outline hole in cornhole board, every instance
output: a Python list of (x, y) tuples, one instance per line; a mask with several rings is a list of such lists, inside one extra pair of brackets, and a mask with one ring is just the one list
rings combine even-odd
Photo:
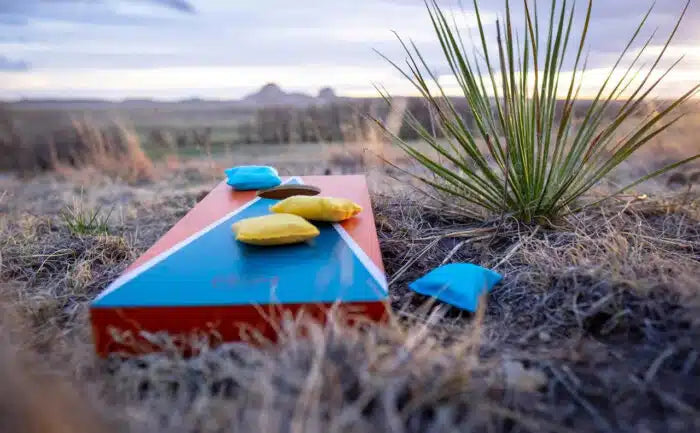
[(282, 185), (266, 190), (258, 192), (259, 197), (270, 199), (277, 199), (281, 200), (290, 197), (298, 195), (314, 196), (320, 194), (320, 188), (312, 185), (301, 185), (297, 184), (295, 185)]

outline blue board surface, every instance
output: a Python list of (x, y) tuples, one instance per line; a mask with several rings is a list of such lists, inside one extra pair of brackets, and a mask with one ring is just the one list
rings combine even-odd
[(357, 253), (332, 224), (313, 222), (320, 229), (320, 236), (307, 243), (271, 247), (251, 246), (236, 241), (230, 226), (240, 219), (269, 214), (269, 207), (279, 200), (260, 198), (238, 213), (222, 221), (205, 233), (139, 273), (120, 281), (93, 302), (93, 307), (178, 306), (228, 305), (286, 303), (316, 303), (380, 301), (386, 298), (387, 292), (359, 258)]

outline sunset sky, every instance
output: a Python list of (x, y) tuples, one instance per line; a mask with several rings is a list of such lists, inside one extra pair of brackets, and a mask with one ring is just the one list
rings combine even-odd
[[(96, 0), (0, 0), (0, 98), (11, 99), (26, 97), (98, 98), (120, 99), (131, 97), (144, 97), (170, 100), (195, 97), (223, 99), (242, 97), (268, 82), (276, 82), (286, 90), (316, 93), (320, 87), (331, 86), (341, 95), (354, 96), (376, 95), (372, 83), (382, 84), (393, 93), (410, 94), (412, 89), (373, 49), (378, 50), (399, 61), (404, 57), (391, 29), (415, 41), (438, 71), (446, 70), (423, 3), (418, 0)], [(589, 91), (599, 83), (650, 4), (648, 0), (595, 0), (589, 47), (591, 72), (585, 84)], [(691, 8), (669, 53), (667, 64), (685, 54), (683, 64), (668, 78), (661, 95), (677, 94), (698, 81), (700, 62), (700, 6), (695, 1)], [(686, 0), (660, 0), (657, 5), (646, 34), (658, 27), (659, 33), (651, 52), (658, 52)], [(463, 9), (454, 1), (442, 1), (443, 6), (456, 14), (459, 25), (464, 29), (475, 24), (470, 0), (465, 0)], [(501, 0), (481, 2), (491, 36), (495, 39), (495, 21), (503, 9)], [(449, 84), (450, 76), (444, 76), (445, 83)]]

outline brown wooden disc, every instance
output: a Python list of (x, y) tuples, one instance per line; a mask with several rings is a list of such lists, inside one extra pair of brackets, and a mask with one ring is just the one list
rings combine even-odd
[(311, 196), (320, 194), (320, 189), (312, 185), (279, 185), (281, 186), (258, 192), (259, 197), (271, 199), (283, 199), (297, 195), (302, 195)]

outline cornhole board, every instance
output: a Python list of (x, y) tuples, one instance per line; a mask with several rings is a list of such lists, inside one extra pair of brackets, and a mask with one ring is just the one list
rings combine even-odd
[(269, 214), (269, 207), (279, 200), (257, 197), (256, 191), (234, 191), (224, 181), (215, 188), (92, 302), (90, 312), (96, 351), (101, 357), (113, 353), (130, 354), (159, 350), (145, 335), (164, 331), (173, 336), (211, 335), (220, 341), (237, 341), (254, 332), (274, 340), (278, 319), (286, 313), (296, 314), (301, 311), (322, 320), (331, 306), (378, 321), (386, 317), (388, 292), (365, 176), (348, 176), (315, 176), (284, 178), (284, 184), (305, 184), (319, 187), (322, 195), (348, 198), (363, 206), (363, 211), (356, 217), (338, 224), (314, 222), (321, 234), (307, 243), (270, 247), (246, 245), (235, 240), (230, 226), (240, 219)]

